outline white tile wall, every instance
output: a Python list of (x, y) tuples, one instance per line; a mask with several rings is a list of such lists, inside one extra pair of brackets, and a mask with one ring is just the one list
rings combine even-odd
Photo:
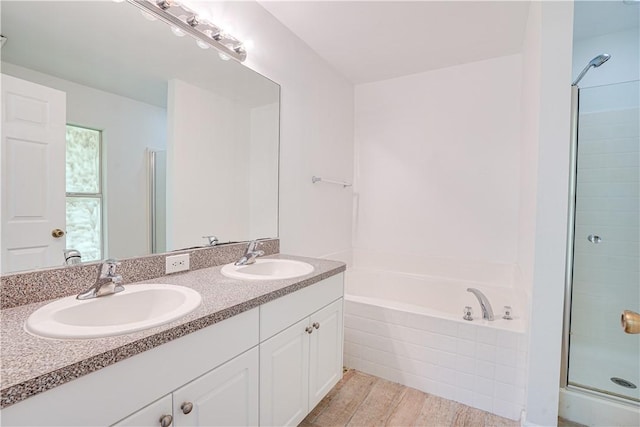
[(349, 367), (474, 407), (511, 419), (518, 419), (524, 406), (525, 384), (526, 338), (524, 333), (493, 329), (486, 326), (424, 316), (352, 301), (345, 301), (345, 365)]

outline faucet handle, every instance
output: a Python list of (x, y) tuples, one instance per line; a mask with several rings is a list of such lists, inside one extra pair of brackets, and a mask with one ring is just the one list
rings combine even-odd
[(247, 252), (252, 252), (256, 251), (257, 248), (262, 245), (262, 242), (258, 240), (251, 240), (248, 245)]
[(65, 261), (65, 265), (76, 265), (81, 263), (81, 255), (80, 251), (77, 250), (72, 248), (68, 248), (63, 251)]
[(106, 259), (102, 265), (101, 270), (100, 277), (115, 277), (116, 275), (116, 270), (117, 266), (121, 265), (121, 263), (115, 259)]
[(217, 236), (213, 235), (204, 235), (206, 236), (201, 236), (205, 239), (207, 239), (209, 247), (210, 246), (214, 246), (218, 244), (219, 242)]

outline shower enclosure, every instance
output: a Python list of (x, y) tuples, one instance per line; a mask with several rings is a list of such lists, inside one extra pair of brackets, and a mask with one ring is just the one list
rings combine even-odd
[[(584, 391), (632, 405), (640, 401), (640, 335), (625, 334), (620, 325), (620, 317), (623, 310), (640, 312), (640, 81), (635, 81), (579, 89), (576, 84), (572, 87), (573, 105), (572, 171), (570, 229), (568, 251), (567, 292), (565, 316), (565, 355), (563, 370), (563, 386)], [(602, 55), (589, 64), (586, 69), (602, 65)]]

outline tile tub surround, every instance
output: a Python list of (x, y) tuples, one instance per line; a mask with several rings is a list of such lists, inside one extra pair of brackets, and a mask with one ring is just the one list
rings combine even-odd
[(202, 296), (201, 306), (184, 317), (170, 323), (153, 328), (125, 335), (85, 340), (53, 340), (39, 338), (25, 332), (23, 326), (28, 316), (47, 302), (39, 302), (0, 311), (0, 354), (2, 361), (0, 376), (1, 385), (0, 396), (2, 408), (122, 360), (233, 316), (342, 272), (346, 269), (345, 264), (341, 262), (284, 255), (279, 254), (268, 257), (303, 261), (314, 265), (314, 273), (299, 278), (273, 281), (244, 281), (227, 278), (220, 273), (221, 266), (207, 268), (150, 279), (138, 283), (162, 283), (186, 286), (197, 290)]
[[(0, 308), (5, 309), (27, 304), (59, 298), (80, 293), (94, 283), (98, 274), (101, 263), (97, 262), (71, 267), (62, 267), (14, 273), (0, 277)], [(118, 268), (118, 274), (122, 275), (124, 284), (136, 282), (165, 276), (165, 258), (169, 256), (190, 253), (190, 271), (216, 266), (233, 262), (240, 258), (246, 249), (248, 243), (236, 243), (209, 247), (124, 259), (120, 260), (121, 264)], [(261, 249), (265, 251), (265, 255), (271, 255), (279, 253), (279, 239), (269, 239), (262, 241)]]
[(526, 349), (526, 334), (482, 325), (482, 321), (468, 322), (436, 317), (352, 301), (347, 294), (345, 302), (345, 327), (344, 360), (345, 366), (473, 407), (517, 421), (524, 406)]

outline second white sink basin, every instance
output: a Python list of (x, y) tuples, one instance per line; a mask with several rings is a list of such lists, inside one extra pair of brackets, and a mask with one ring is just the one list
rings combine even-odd
[(314, 267), (306, 262), (283, 259), (257, 259), (254, 264), (239, 266), (232, 264), (228, 264), (222, 267), (221, 273), (227, 277), (246, 280), (274, 280), (287, 279), (304, 276), (314, 271)]
[(59, 299), (40, 308), (30, 315), (24, 327), (30, 333), (47, 338), (72, 339), (93, 338), (125, 334), (161, 325), (177, 319), (189, 313), (201, 304), (201, 296), (197, 291), (183, 286), (160, 284), (142, 284), (126, 286), (124, 291), (111, 295), (85, 300), (77, 300), (75, 296)]

